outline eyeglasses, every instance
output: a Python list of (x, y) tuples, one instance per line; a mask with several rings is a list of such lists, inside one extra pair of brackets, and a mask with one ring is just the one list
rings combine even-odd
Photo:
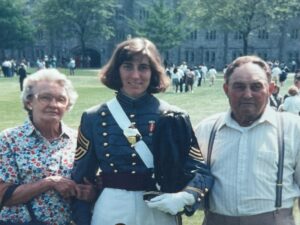
[(35, 94), (34, 96), (40, 103), (45, 104), (50, 104), (53, 100), (54, 98), (56, 102), (59, 106), (67, 106), (68, 102), (68, 101), (67, 97), (62, 95), (56, 96), (54, 96), (50, 94)]

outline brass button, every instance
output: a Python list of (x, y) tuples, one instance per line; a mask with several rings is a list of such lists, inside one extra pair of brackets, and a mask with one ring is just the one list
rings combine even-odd
[(109, 158), (107, 157), (110, 157), (110, 155), (111, 154), (107, 153), (106, 152), (105, 157)]
[(101, 116), (106, 116), (106, 112), (102, 111), (101, 114)]
[(118, 170), (116, 169), (115, 168), (114, 173), (118, 173)]
[(199, 195), (203, 198), (205, 196), (204, 193), (202, 193)]
[(197, 198), (197, 201), (200, 202), (201, 202), (201, 198)]
[(134, 114), (129, 114), (131, 115), (128, 117), (133, 118), (136, 116)]
[(132, 153), (132, 157), (136, 157), (136, 153)]
[(137, 172), (135, 171), (130, 172), (133, 174), (134, 174)]
[(107, 132), (103, 132), (102, 134), (104, 137), (108, 135), (108, 133)]
[(207, 188), (205, 188), (204, 191), (207, 192), (210, 190)]
[(110, 163), (110, 166), (113, 167), (115, 165), (112, 163)]
[(132, 162), (132, 166), (135, 166), (136, 164), (136, 162)]
[(106, 122), (102, 122), (102, 126), (106, 126), (108, 124)]
[(107, 147), (108, 145), (107, 141), (106, 143), (105, 141), (103, 144), (104, 147)]

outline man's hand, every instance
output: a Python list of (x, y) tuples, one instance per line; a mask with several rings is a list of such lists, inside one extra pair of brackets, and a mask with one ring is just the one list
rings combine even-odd
[(84, 184), (77, 184), (76, 189), (76, 198), (80, 200), (83, 200), (91, 202), (95, 201), (98, 196), (98, 192), (96, 186), (95, 186), (86, 178), (84, 178)]
[(191, 205), (195, 203), (195, 199), (193, 195), (187, 192), (183, 191), (182, 192), (174, 193), (166, 193), (159, 196), (153, 198), (149, 201), (147, 201), (147, 205), (151, 208), (155, 208), (166, 213), (170, 213), (171, 215), (175, 215), (179, 212), (183, 210), (185, 205)]

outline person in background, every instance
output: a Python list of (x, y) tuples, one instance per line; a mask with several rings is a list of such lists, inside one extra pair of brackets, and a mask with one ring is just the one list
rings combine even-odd
[[(224, 91), (229, 101), (230, 108), (227, 112), (211, 116), (198, 124), (195, 133), (205, 160), (209, 162), (212, 174), (215, 178), (215, 182), (209, 196), (209, 207), (205, 216), (204, 225), (238, 225), (242, 224), (253, 225), (295, 225), (292, 209), (295, 201), (300, 193), (300, 141), (299, 137), (300, 129), (300, 117), (289, 113), (277, 112), (270, 107), (268, 103), (269, 98), (274, 88), (274, 83), (271, 82), (271, 71), (267, 63), (257, 56), (244, 56), (236, 59), (229, 65), (225, 75)], [(214, 136), (210, 153), (207, 152), (212, 129), (216, 132)], [(284, 151), (283, 162), (279, 159), (280, 151)]]
[(75, 75), (76, 63), (76, 62), (74, 58), (70, 58), (70, 60), (68, 64), (69, 72), (69, 74), (74, 76)]
[(46, 224), (65, 225), (70, 223), (71, 219), (70, 203), (72, 197), (76, 197), (87, 200), (91, 200), (96, 196), (96, 191), (90, 183), (78, 185), (70, 179), (73, 166), (75, 153), (77, 132), (65, 125), (62, 121), (64, 114), (72, 108), (77, 98), (77, 94), (70, 81), (65, 76), (55, 69), (43, 69), (27, 77), (24, 82), (24, 89), (21, 96), (23, 105), (28, 114), (28, 120), (22, 125), (12, 128), (7, 129), (0, 133), (0, 196), (2, 209), (0, 213), (0, 224), (13, 223), (21, 224), (36, 221), (43, 222)]
[(297, 70), (294, 76), (294, 84), (298, 89), (300, 93), (300, 70)]
[(278, 83), (280, 75), (282, 72), (282, 71), (279, 66), (279, 62), (277, 60), (273, 65), (273, 67), (271, 71), (272, 77), (272, 81), (276, 82), (274, 83), (276, 84)]
[(172, 84), (174, 92), (174, 93), (178, 93), (180, 91), (179, 87), (180, 81), (180, 72), (179, 74), (178, 69), (179, 68), (175, 67), (172, 72), (171, 74)]
[(288, 94), (290, 95), (286, 98), (285, 99), (283, 103), (280, 108), (280, 111), (284, 111), (292, 113), (298, 115), (300, 115), (300, 96), (298, 88), (294, 85), (293, 85), (288, 89)]
[[(97, 200), (93, 209), (93, 214), (91, 219), (91, 210), (93, 204), (78, 200), (73, 204), (73, 218), (76, 223), (82, 225), (113, 225), (122, 223), (128, 225), (175, 225), (179, 224), (179, 218), (176, 214), (188, 208), (199, 208), (202, 197), (207, 193), (201, 185), (202, 176), (197, 168), (201, 163), (199, 159), (201, 153), (199, 149), (190, 149), (186, 162), (190, 169), (187, 173), (193, 177), (184, 188), (175, 193), (164, 193), (147, 201), (143, 200), (145, 192), (155, 187), (155, 181), (151, 156), (153, 151), (153, 138), (155, 134), (157, 121), (161, 118), (164, 112), (183, 112), (182, 110), (154, 97), (153, 94), (165, 91), (169, 84), (169, 80), (162, 65), (159, 53), (154, 44), (145, 38), (133, 38), (120, 43), (116, 48), (110, 60), (100, 72), (100, 77), (103, 84), (116, 91), (116, 98), (104, 104), (95, 106), (83, 113), (81, 120), (79, 131), (75, 165), (72, 178), (78, 183), (82, 183), (85, 176), (92, 182), (97, 172), (101, 167), (101, 176), (104, 188)], [(128, 124), (122, 125), (128, 119)], [(142, 152), (138, 146), (142, 146)]]
[(277, 111), (282, 103), (283, 103), (283, 97), (279, 94), (280, 90), (280, 87), (278, 85), (274, 85), (274, 88), (271, 95), (270, 96), (270, 105)]
[(211, 65), (210, 69), (208, 70), (207, 75), (209, 79), (210, 83), (209, 86), (213, 86), (215, 82), (217, 74), (217, 72), (214, 66), (215, 65)]
[(201, 67), (203, 81), (205, 84), (206, 81), (208, 69), (206, 65), (204, 64), (202, 64)]
[(20, 91), (23, 91), (23, 84), (24, 80), (27, 76), (26, 65), (23, 63), (21, 63), (19, 68), (18, 71), (19, 79), (20, 87)]
[(195, 78), (195, 72), (193, 68), (188, 68), (186, 72), (185, 73), (185, 77), (186, 75), (185, 80), (186, 92), (190, 92), (193, 93), (193, 89)]
[(288, 75), (289, 69), (287, 66), (284, 66), (281, 70), (281, 72), (279, 76), (279, 78), (280, 86), (282, 87), (284, 86), (284, 82), (286, 81)]

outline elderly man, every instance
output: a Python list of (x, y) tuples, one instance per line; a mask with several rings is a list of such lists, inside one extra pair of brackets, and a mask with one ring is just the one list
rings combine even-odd
[(269, 106), (268, 99), (272, 92), (274, 85), (271, 81), (271, 72), (266, 62), (256, 56), (245, 56), (238, 58), (230, 64), (225, 74), (225, 82), (223, 88), (229, 100), (230, 108), (228, 112), (216, 115), (202, 121), (197, 127), (195, 132), (201, 149), (210, 167), (215, 180), (209, 199), (208, 210), (205, 218), (204, 225), (294, 225), (294, 220), (292, 214), (292, 209), (295, 199), (300, 195), (300, 141), (299, 137), (300, 129), (300, 117), (286, 113), (278, 113)]

